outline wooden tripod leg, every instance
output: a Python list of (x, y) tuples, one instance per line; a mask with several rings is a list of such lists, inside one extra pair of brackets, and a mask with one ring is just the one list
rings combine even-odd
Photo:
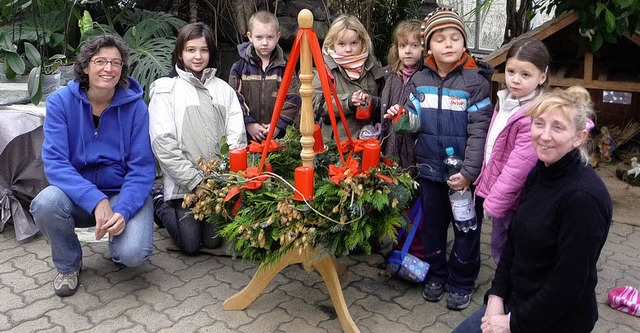
[(359, 330), (351, 317), (345, 302), (341, 286), (338, 277), (338, 273), (336, 269), (336, 260), (334, 256), (330, 255), (326, 255), (314, 263), (315, 268), (321, 275), (328, 289), (332, 302), (337, 314), (340, 323), (345, 333), (359, 333)]
[(305, 257), (297, 253), (299, 251), (291, 250), (281, 257), (279, 261), (272, 266), (265, 269), (262, 263), (258, 268), (254, 276), (247, 286), (237, 293), (225, 300), (223, 306), (224, 310), (242, 310), (255, 301), (255, 300), (274, 277), (282, 270), (288, 266), (293, 264), (302, 263)]

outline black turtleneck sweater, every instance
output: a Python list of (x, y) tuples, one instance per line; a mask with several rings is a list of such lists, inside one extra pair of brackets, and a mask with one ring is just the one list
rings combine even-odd
[(590, 332), (598, 318), (595, 289), (597, 283), (596, 264), (607, 235), (612, 219), (612, 203), (606, 187), (592, 168), (580, 161), (579, 151), (574, 150), (547, 168), (540, 160), (529, 174), (523, 190), (519, 208), (510, 227), (507, 242), (488, 294), (502, 297), (511, 313), (510, 328), (512, 332)]

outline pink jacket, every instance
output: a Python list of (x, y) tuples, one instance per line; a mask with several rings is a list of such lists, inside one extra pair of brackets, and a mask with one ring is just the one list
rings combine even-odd
[[(531, 118), (523, 114), (529, 103), (527, 103), (515, 111), (508, 121), (506, 126), (497, 137), (492, 150), (491, 157), (488, 164), (483, 163), (480, 175), (476, 181), (476, 194), (484, 198), (484, 208), (491, 217), (503, 217), (508, 210), (513, 210), (517, 208), (520, 195), (528, 174), (535, 164), (538, 158), (535, 150), (532, 144), (530, 131), (531, 125)], [(493, 125), (498, 110), (496, 106), (489, 131)]]

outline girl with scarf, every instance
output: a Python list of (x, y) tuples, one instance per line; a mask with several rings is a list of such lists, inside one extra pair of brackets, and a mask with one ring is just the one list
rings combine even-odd
[[(335, 86), (339, 101), (344, 111), (348, 127), (354, 138), (358, 136), (362, 128), (372, 122), (371, 116), (366, 119), (356, 119), (356, 113), (358, 109), (368, 109), (370, 115), (376, 110), (380, 109), (379, 91), (384, 77), (384, 71), (378, 59), (374, 56), (371, 40), (364, 26), (354, 15), (341, 15), (331, 25), (322, 46), (324, 62), (328, 73)], [(314, 110), (317, 118), (323, 119), (324, 125), (329, 125), (330, 123), (319, 77), (316, 75), (313, 82), (314, 90), (313, 100)], [(324, 126), (322, 130), (324, 139), (334, 139), (331, 126)], [(337, 114), (336, 115), (340, 140), (346, 139), (346, 133)]]

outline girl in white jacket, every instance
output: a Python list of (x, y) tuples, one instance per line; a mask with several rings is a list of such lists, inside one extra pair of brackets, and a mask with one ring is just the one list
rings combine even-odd
[(213, 33), (210, 27), (202, 23), (192, 23), (185, 26), (178, 35), (172, 61), (174, 69), (168, 76), (157, 80), (151, 85), (149, 110), (150, 114), (150, 136), (153, 152), (163, 173), (164, 201), (155, 201), (155, 212), (179, 248), (189, 254), (195, 253), (202, 243), (206, 248), (216, 248), (222, 244), (222, 240), (215, 237), (215, 225), (195, 220), (189, 209), (181, 208), (184, 195), (193, 192), (204, 179), (202, 171), (198, 167), (196, 161), (201, 156), (208, 160), (214, 159), (220, 151), (222, 137), (226, 136), (230, 149), (246, 147), (246, 136), (241, 107), (234, 91), (226, 82), (216, 77), (214, 67), (216, 52)]

